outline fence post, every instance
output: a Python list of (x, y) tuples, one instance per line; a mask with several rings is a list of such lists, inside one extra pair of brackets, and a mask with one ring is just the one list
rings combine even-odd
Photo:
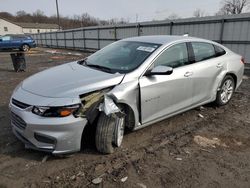
[(53, 47), (52, 38), (52, 33), (50, 31), (50, 37), (51, 45), (49, 46)]
[(138, 36), (140, 36), (140, 25), (139, 22), (137, 26), (138, 28), (137, 33), (138, 31)]
[(221, 20), (221, 24), (220, 37), (219, 42), (222, 43), (223, 41), (224, 27), (225, 19), (223, 19)]
[(64, 32), (64, 43), (65, 45), (64, 44), (65, 50), (67, 46), (66, 41), (66, 32), (64, 30), (63, 34)]
[(173, 28), (174, 22), (170, 22), (170, 35), (174, 34), (173, 33)]
[(84, 49), (86, 49), (86, 42), (85, 33), (85, 29), (83, 29), (83, 39), (84, 45)]
[(98, 46), (98, 51), (100, 48), (100, 30), (98, 26), (97, 30), (97, 34)]
[(58, 41), (58, 37), (57, 36), (58, 32), (55, 32), (55, 35), (57, 48), (59, 48)]
[(74, 31), (72, 31), (72, 35), (73, 43), (73, 49), (75, 49), (75, 42)]
[(114, 38), (116, 42), (117, 40), (117, 29), (115, 25), (114, 27)]
[(42, 34), (38, 33), (40, 44), (39, 43), (40, 47), (42, 43), (41, 35)]

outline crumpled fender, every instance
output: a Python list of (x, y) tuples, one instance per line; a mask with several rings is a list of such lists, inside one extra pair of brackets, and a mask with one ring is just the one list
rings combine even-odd
[(122, 111), (119, 108), (109, 96), (105, 95), (104, 98), (103, 104), (102, 102), (99, 106), (99, 111), (103, 111), (107, 116), (111, 114), (118, 113)]

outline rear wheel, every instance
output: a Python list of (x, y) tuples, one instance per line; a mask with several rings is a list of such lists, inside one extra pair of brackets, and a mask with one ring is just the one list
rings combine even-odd
[(220, 89), (217, 93), (216, 101), (215, 101), (217, 105), (222, 106), (222, 105), (226, 105), (231, 99), (233, 95), (235, 88), (235, 82), (232, 76), (228, 75), (223, 79), (223, 80), (221, 84)]
[(102, 112), (99, 117), (97, 124), (96, 133), (95, 137), (96, 147), (98, 151), (105, 154), (109, 154), (114, 152), (114, 148), (115, 146), (117, 147), (121, 146), (122, 141), (123, 139), (125, 124), (125, 118), (123, 117), (119, 117), (115, 114), (112, 114), (108, 116), (104, 113)]
[(21, 47), (21, 50), (25, 52), (29, 51), (30, 49), (29, 45), (25, 44), (24, 43)]

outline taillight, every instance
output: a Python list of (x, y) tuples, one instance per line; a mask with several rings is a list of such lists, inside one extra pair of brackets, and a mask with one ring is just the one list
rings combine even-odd
[(244, 58), (242, 56), (241, 58), (241, 63), (245, 64), (246, 63)]

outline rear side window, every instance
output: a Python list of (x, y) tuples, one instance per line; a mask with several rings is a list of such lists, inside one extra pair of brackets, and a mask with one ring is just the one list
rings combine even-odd
[(213, 45), (208, 43), (200, 42), (192, 42), (193, 52), (194, 50), (195, 61), (197, 62), (205, 60), (212, 58), (216, 56), (215, 51), (215, 49)]
[(226, 52), (223, 48), (222, 48), (218, 46), (214, 45), (216, 56), (217, 57), (221, 56), (227, 53)]
[(0, 38), (3, 40), (1, 41), (7, 41), (11, 40), (11, 37), (9, 36), (4, 36)]
[(158, 57), (155, 62), (155, 66), (161, 65), (164, 66), (168, 66), (174, 68), (175, 68), (189, 64), (187, 48), (186, 43), (180, 43), (182, 44), (177, 44), (169, 48)]

